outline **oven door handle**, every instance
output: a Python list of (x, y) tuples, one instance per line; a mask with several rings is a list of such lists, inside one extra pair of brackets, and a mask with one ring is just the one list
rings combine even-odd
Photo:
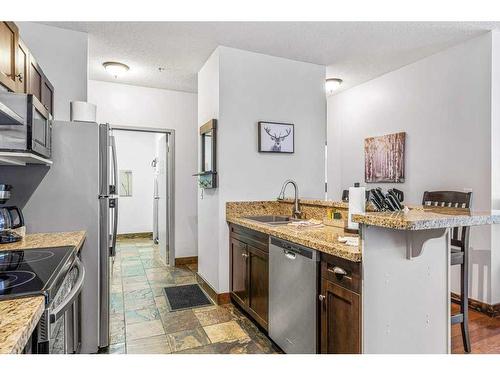
[(77, 267), (79, 272), (79, 276), (76, 282), (71, 291), (65, 299), (57, 308), (50, 312), (49, 320), (52, 324), (59, 319), (66, 311), (68, 309), (72, 306), (74, 301), (78, 298), (80, 292), (81, 292), (84, 282), (85, 273), (85, 269), (81, 261), (77, 258), (75, 262), (75, 266)]

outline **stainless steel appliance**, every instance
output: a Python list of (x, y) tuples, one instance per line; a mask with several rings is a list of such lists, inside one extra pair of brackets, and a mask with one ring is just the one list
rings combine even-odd
[(24, 226), (24, 219), (21, 211), (18, 207), (14, 206), (8, 206), (6, 207), (0, 207), (0, 244), (5, 243), (10, 243), (20, 241), (22, 238), (22, 236), (13, 230)]
[(36, 334), (31, 353), (78, 353), (80, 349), (81, 331), (81, 322), (80, 318), (81, 306), (80, 294), (85, 280), (85, 269), (78, 257), (75, 247), (60, 247), (7, 251), (0, 252), (0, 300), (40, 294), (45, 296), (45, 308), (36, 330)]
[(317, 286), (317, 278), (319, 262), (319, 257), (317, 251), (279, 239), (271, 237), (270, 241), (269, 280), (269, 335), (286, 353), (295, 354), (312, 354), (317, 352)]
[(12, 186), (7, 184), (0, 184), (0, 204), (4, 204), (10, 199), (11, 195)]
[[(82, 353), (96, 353), (99, 348), (109, 345), (109, 280), (115, 248), (116, 221), (118, 200), (115, 194), (116, 174), (113, 147), (113, 140), (109, 126), (94, 123), (54, 121), (52, 127), (53, 142), (58, 146), (53, 149), (52, 157), (53, 165), (49, 167), (28, 165), (16, 172), (13, 167), (8, 169), (2, 179), (19, 188), (19, 197), (24, 193), (20, 189), (30, 189), (23, 195), (30, 196), (29, 203), (23, 207), (23, 213), (30, 232), (53, 232), (85, 230), (87, 235), (81, 251), (82, 262), (86, 269), (87, 277), (81, 293), (82, 297), (81, 315), (82, 329)], [(24, 177), (29, 175), (29, 184)], [(22, 205), (14, 200), (14, 204)], [(46, 219), (50, 213), (50, 220)]]
[(51, 140), (52, 118), (47, 108), (40, 103), (37, 98), (30, 94), (24, 94), (5, 92), (0, 92), (0, 151), (28, 152), (32, 152), (46, 158), (51, 158)]

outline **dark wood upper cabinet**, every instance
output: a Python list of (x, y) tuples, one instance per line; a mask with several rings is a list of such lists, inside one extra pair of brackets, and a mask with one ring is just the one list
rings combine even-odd
[(32, 55), (30, 55), (29, 62), (29, 86), (28, 93), (33, 94), (49, 113), (53, 115), (53, 104), (54, 90), (53, 86), (47, 78), (43, 72), (41, 68), (35, 59)]
[(12, 22), (0, 21), (0, 85), (8, 90), (13, 92), (33, 94), (43, 107), (52, 115), (54, 111), (54, 88), (52, 84), (48, 79), (34, 57), (30, 52), (26, 45), (20, 38), (17, 26)]
[(44, 78), (42, 88), (42, 101), (41, 99), (42, 104), (47, 110), (50, 114), (53, 114), (53, 107), (54, 89), (52, 85), (48, 79), (44, 76)]
[(31, 57), (29, 67), (29, 86), (28, 93), (33, 95), (40, 100), (42, 93), (42, 73), (38, 66), (33, 58)]
[(17, 55), (17, 63), (16, 61), (17, 68), (17, 72), (16, 76), (17, 82), (17, 92), (24, 93), (28, 93), (29, 85), (28, 87), (29, 79), (29, 51), (23, 41), (19, 39)]
[(17, 69), (16, 63), (17, 59), (19, 34), (17, 26), (12, 22), (4, 21), (0, 21), (0, 84), (11, 91), (17, 91), (17, 83), (16, 79)]

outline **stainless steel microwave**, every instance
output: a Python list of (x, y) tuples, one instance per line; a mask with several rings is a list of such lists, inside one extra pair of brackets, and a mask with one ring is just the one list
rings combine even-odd
[(0, 151), (19, 152), (32, 152), (46, 158), (51, 158), (51, 141), (52, 117), (48, 111), (37, 98), (30, 94), (23, 94), (7, 92), (0, 92)]

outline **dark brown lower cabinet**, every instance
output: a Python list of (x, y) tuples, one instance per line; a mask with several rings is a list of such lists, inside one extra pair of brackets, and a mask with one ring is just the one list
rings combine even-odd
[(238, 305), (252, 317), (266, 332), (268, 328), (269, 281), (269, 271), (268, 236), (262, 233), (234, 225), (230, 225), (230, 288), (232, 301)]
[[(327, 254), (322, 253), (319, 280), (320, 297), (318, 334), (319, 340), (320, 352), (335, 354), (361, 353), (361, 280), (360, 276), (361, 264)], [(267, 331), (268, 327), (269, 301), (269, 235), (246, 228), (230, 224), (230, 293), (232, 302), (236, 304), (255, 320), (260, 327)]]
[(351, 261), (328, 254), (321, 253), (320, 298), (320, 353), (351, 354), (361, 353), (361, 263)]
[(231, 238), (230, 244), (231, 248), (231, 257), (231, 291), (243, 304), (247, 304), (248, 296), (248, 288), (247, 265), (248, 253), (246, 244), (238, 240)]
[(337, 285), (326, 279), (322, 278), (321, 283), (321, 292), (322, 300), (320, 316), (321, 322), (320, 327), (321, 353), (342, 354), (350, 354), (361, 353), (361, 335), (360, 327), (361, 323), (360, 306), (360, 295), (341, 286)]
[(269, 254), (252, 246), (248, 246), (249, 256), (249, 299), (248, 303), (251, 310), (258, 316), (258, 320), (261, 325), (267, 328), (268, 320), (269, 292)]

